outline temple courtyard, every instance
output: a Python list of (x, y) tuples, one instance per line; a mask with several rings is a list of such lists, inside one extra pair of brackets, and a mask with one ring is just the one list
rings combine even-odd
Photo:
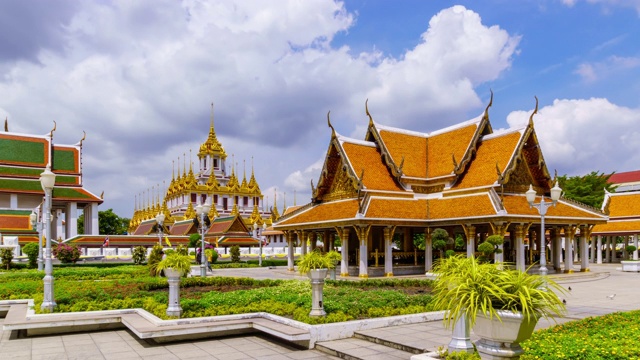
[[(410, 359), (412, 355), (436, 350), (440, 346), (446, 346), (451, 339), (451, 330), (445, 329), (441, 320), (419, 321), (415, 319), (401, 325), (398, 319), (387, 321), (371, 320), (362, 320), (355, 331), (340, 339), (316, 342), (313, 349), (303, 349), (262, 331), (240, 335), (230, 330), (226, 336), (224, 327), (220, 327), (220, 337), (197, 340), (190, 339), (162, 344), (150, 340), (140, 339), (139, 330), (123, 329), (25, 337), (23, 331), (2, 330), (0, 345), (1, 359), (193, 359), (335, 359), (339, 358), (358, 359)], [(640, 309), (640, 290), (637, 286), (640, 273), (620, 272), (620, 264), (592, 264), (589, 273), (551, 274), (552, 278), (567, 289), (572, 288), (563, 297), (566, 301), (567, 312), (565, 316), (554, 320), (559, 323), (621, 311)], [(281, 279), (302, 278), (299, 274), (287, 271), (283, 266), (274, 269), (256, 268), (215, 270), (216, 275), (243, 276), (260, 279), (271, 278)], [(79, 319), (86, 321), (96, 317), (100, 312), (74, 314)], [(537, 328), (545, 328), (554, 325), (554, 321), (539, 320)], [(336, 326), (336, 324), (314, 325), (314, 331), (322, 332), (322, 327)], [(178, 325), (174, 327), (177, 331), (190, 325)], [(437, 319), (442, 317), (434, 316), (422, 316), (426, 319)], [(345, 280), (358, 281), (358, 277), (350, 277)], [(3, 318), (0, 322), (4, 326), (7, 319)], [(47, 316), (61, 316), (61, 313)], [(472, 332), (472, 341), (476, 340)], [(378, 325), (371, 324), (379, 321)]]

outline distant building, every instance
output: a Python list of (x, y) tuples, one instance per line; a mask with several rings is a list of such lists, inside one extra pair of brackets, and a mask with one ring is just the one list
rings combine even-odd
[(21, 245), (38, 241), (38, 230), (44, 233), (40, 223), (34, 228), (31, 223), (30, 216), (32, 212), (36, 214), (38, 223), (42, 221), (44, 191), (39, 180), (40, 175), (48, 165), (56, 175), (55, 185), (52, 196), (51, 236), (53, 240), (64, 239), (77, 235), (77, 217), (80, 210), (84, 213), (84, 234), (98, 234), (98, 206), (103, 202), (101, 198), (84, 188), (82, 181), (82, 139), (75, 145), (54, 144), (53, 137), (55, 128), (45, 135), (22, 134), (8, 131), (8, 120), (5, 120), (5, 131), (0, 134), (0, 237), (5, 245)]

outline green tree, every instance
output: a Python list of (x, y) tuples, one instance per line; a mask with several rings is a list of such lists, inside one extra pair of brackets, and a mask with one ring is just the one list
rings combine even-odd
[(425, 240), (424, 233), (415, 233), (417, 234), (413, 234), (413, 242), (415, 247), (419, 250), (425, 250)]
[(141, 246), (136, 246), (133, 250), (132, 255), (132, 259), (135, 264), (143, 264), (146, 259), (146, 255), (147, 251), (145, 247)]
[(200, 241), (201, 235), (197, 233), (194, 233), (189, 235), (189, 240), (188, 247), (191, 248), (195, 248), (200, 246)]
[[(126, 234), (129, 226), (130, 220), (129, 218), (123, 218), (114, 213), (112, 209), (107, 210), (98, 212), (99, 234), (106, 235), (121, 235)], [(81, 214), (77, 220), (77, 228), (78, 234), (84, 234), (84, 214)]]
[(584, 176), (572, 176), (570, 177), (566, 175), (558, 176), (558, 182), (563, 191), (566, 198), (580, 202), (597, 208), (601, 207), (603, 202), (605, 193), (604, 188), (609, 192), (615, 192), (616, 187), (612, 184), (608, 183), (609, 178), (614, 174), (599, 173), (598, 171), (594, 171)]
[(230, 248), (231, 262), (234, 263), (239, 263), (240, 261), (240, 248), (238, 245), (234, 245)]
[(6, 270), (10, 270), (11, 264), (14, 256), (13, 255), (13, 249), (9, 248), (3, 248), (1, 249), (0, 250), (0, 258), (2, 262), (2, 267), (6, 269)]
[(29, 268), (33, 268), (37, 267), (37, 260), (39, 247), (37, 242), (31, 242), (27, 244), (22, 248), (22, 252), (27, 255), (28, 259), (28, 266)]
[(440, 258), (444, 258), (444, 254), (443, 251), (447, 244), (447, 242), (449, 238), (447, 231), (443, 229), (437, 228), (431, 234), (432, 244), (432, 248), (440, 251)]

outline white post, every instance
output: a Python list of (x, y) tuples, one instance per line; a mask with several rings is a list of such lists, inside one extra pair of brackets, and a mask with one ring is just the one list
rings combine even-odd
[(634, 234), (633, 237), (633, 243), (636, 248), (636, 249), (633, 253), (633, 260), (638, 260), (638, 234)]
[(44, 220), (44, 224), (46, 240), (45, 259), (45, 275), (43, 279), (44, 289), (44, 298), (40, 309), (44, 311), (52, 312), (57, 305), (54, 299), (54, 278), (52, 272), (51, 231), (51, 221), (52, 193), (55, 182), (55, 174), (52, 173), (48, 165), (40, 178), (45, 195)]
[(596, 260), (597, 265), (598, 264), (602, 264), (602, 236), (598, 234), (597, 239)]

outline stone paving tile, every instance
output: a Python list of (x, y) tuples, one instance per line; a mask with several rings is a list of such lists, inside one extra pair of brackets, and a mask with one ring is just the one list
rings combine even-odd
[(147, 360), (179, 360), (179, 358), (173, 354), (163, 354), (161, 355), (154, 355), (146, 356), (142, 357), (142, 359)]
[(103, 353), (104, 358), (107, 360), (123, 360), (136, 359), (140, 359), (141, 357), (134, 351), (125, 351), (127, 352), (109, 353)]

